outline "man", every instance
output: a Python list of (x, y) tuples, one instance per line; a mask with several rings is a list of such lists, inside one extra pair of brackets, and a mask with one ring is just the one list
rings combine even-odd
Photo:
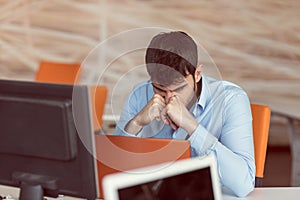
[(133, 91), (128, 97), (115, 131), (115, 135), (121, 135), (143, 137), (168, 138), (177, 139), (186, 139), (190, 141), (192, 152), (192, 156), (203, 156), (212, 154), (216, 157), (221, 184), (234, 192), (237, 196), (241, 197), (245, 196), (253, 190), (255, 181), (255, 172), (254, 151), (252, 129), (252, 118), (249, 100), (246, 93), (238, 86), (229, 82), (216, 80), (207, 76), (202, 73), (203, 65), (198, 65), (197, 46), (191, 37), (183, 32), (171, 32), (157, 35), (153, 38), (148, 47), (146, 53), (146, 66), (151, 80), (142, 83), (136, 86)]

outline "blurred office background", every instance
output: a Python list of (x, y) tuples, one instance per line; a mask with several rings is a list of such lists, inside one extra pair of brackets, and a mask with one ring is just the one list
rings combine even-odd
[[(292, 111), (297, 114), (300, 107), (300, 1), (294, 0), (262, 0), (258, 1), (200, 0), (175, 0), (171, 1), (155, 0), (16, 0), (0, 0), (0, 78), (22, 80), (34, 80), (40, 61), (44, 60), (71, 63), (82, 63), (92, 50), (100, 43), (115, 35), (132, 29), (150, 27), (158, 27), (175, 30), (182, 30), (188, 33), (207, 51), (213, 62), (206, 64), (208, 68), (211, 63), (215, 64), (219, 77), (238, 84), (246, 90), (250, 98), (251, 102), (269, 105), (275, 110), (280, 107), (287, 111)], [(290, 186), (291, 160), (288, 132), (287, 119), (281, 116), (272, 114), (271, 121), (269, 144), (266, 167), (264, 185), (269, 186)], [(111, 129), (109, 120), (113, 119), (112, 114), (119, 114), (112, 111), (112, 97), (118, 100), (117, 104), (122, 106), (122, 101), (132, 87), (133, 82), (142, 80), (147, 77), (142, 70), (132, 71), (133, 67), (141, 64), (144, 54), (142, 50), (120, 56), (114, 61), (101, 79), (101, 83), (108, 86), (109, 94), (104, 117), (107, 131)], [(128, 82), (122, 85), (122, 89), (116, 89), (116, 82), (127, 73)], [(294, 125), (297, 135), (300, 131), (299, 120), (294, 120)], [(111, 52), (117, 50), (112, 48), (106, 51)], [(101, 66), (101, 58), (97, 58)], [(93, 75), (95, 69), (90, 69)], [(91, 77), (95, 79), (100, 77)]]

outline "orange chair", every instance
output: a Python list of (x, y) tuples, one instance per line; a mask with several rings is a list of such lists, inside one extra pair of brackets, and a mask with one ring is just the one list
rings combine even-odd
[[(36, 75), (35, 80), (41, 82), (59, 83), (68, 84), (75, 84), (77, 83), (76, 79), (80, 69), (80, 63), (61, 63), (57, 62), (41, 61), (38, 71)], [(101, 130), (102, 122), (103, 122), (102, 117), (105, 109), (105, 105), (108, 91), (106, 86), (91, 86), (90, 91), (92, 102), (93, 118), (94, 130), (97, 131)]]
[(102, 126), (103, 121), (102, 117), (104, 113), (108, 90), (107, 87), (102, 85), (103, 86), (92, 86), (90, 87), (90, 91), (92, 103), (93, 108), (91, 109), (94, 111), (93, 114), (93, 118), (94, 130), (102, 130), (101, 126)]
[(36, 75), (35, 80), (41, 82), (59, 83), (68, 84), (75, 84), (77, 73), (78, 73), (80, 68), (80, 64), (78, 63), (62, 63), (52, 62), (42, 61), (40, 64), (38, 71)]
[(264, 168), (265, 164), (267, 147), (269, 130), (271, 112), (269, 107), (267, 106), (256, 104), (251, 104), (251, 108), (253, 121), (252, 120), (253, 127), (254, 147), (255, 159), (256, 169), (256, 173), (255, 186), (259, 187), (262, 186), (262, 179), (264, 176)]
[(140, 138), (123, 136), (103, 135), (95, 135), (95, 141), (98, 172), (99, 188), (100, 194), (100, 198), (103, 198), (102, 180), (104, 176), (109, 174), (147, 166), (161, 163), (170, 161), (174, 161), (191, 157), (190, 152), (190, 145), (189, 141), (185, 140), (158, 139), (152, 138)]

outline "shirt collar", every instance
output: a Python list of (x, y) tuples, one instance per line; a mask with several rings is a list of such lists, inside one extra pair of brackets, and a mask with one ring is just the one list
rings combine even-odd
[(207, 80), (207, 77), (203, 74), (201, 79), (202, 83), (202, 87), (199, 99), (198, 99), (196, 104), (194, 105), (192, 111), (193, 109), (193, 114), (196, 115), (197, 115), (197, 112), (198, 108), (197, 110), (198, 106), (202, 111), (204, 110), (206, 105), (210, 98), (209, 88)]

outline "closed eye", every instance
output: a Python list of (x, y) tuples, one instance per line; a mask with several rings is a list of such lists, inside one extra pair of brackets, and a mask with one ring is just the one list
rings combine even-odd
[[(187, 85), (183, 85), (173, 90), (170, 90), (170, 92), (174, 92), (177, 93), (183, 90), (186, 86)], [(158, 92), (166, 92), (166, 91), (158, 87), (153, 84), (152, 84), (154, 89)]]
[(182, 91), (185, 87), (187, 85), (184, 85), (180, 87), (173, 90), (172, 92), (178, 93), (178, 92)]

